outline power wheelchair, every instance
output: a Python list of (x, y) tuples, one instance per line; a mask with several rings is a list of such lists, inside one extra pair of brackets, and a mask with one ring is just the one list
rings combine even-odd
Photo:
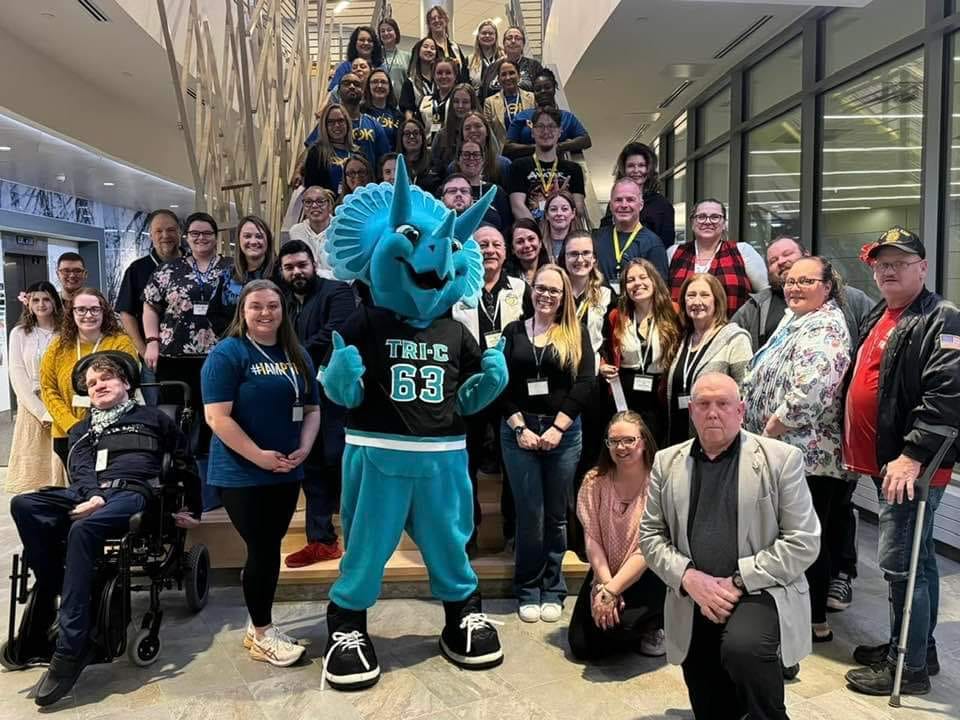
[[(118, 539), (107, 539), (102, 556), (95, 562), (91, 602), (91, 636), (95, 663), (108, 663), (125, 652), (132, 663), (143, 668), (156, 661), (163, 645), (159, 634), (163, 613), (160, 604), (160, 592), (175, 588), (184, 592), (187, 605), (192, 612), (200, 612), (208, 602), (210, 561), (207, 547), (201, 544), (186, 549), (186, 529), (177, 526), (172, 515), (188, 504), (188, 494), (199, 500), (199, 476), (188, 446), (174, 453), (164, 452), (160, 476), (151, 483), (146, 508), (130, 517), (128, 531)], [(20, 554), (14, 554), (12, 562), (8, 639), (0, 648), (0, 665), (9, 670), (18, 670), (50, 662), (56, 647), (58, 602), (39, 601), (36, 584), (28, 588), (31, 573)], [(172, 394), (179, 401), (158, 405), (178, 426), (184, 438), (190, 438), (193, 421), (188, 384), (179, 381), (139, 384), (139, 369), (133, 359), (121, 353), (109, 354), (123, 365), (132, 390), (138, 387), (158, 387), (166, 399)], [(116, 436), (117, 447), (108, 448), (111, 455), (132, 449), (160, 450), (157, 438), (127, 433)], [(146, 590), (150, 595), (149, 609), (137, 623), (131, 623), (131, 593)], [(85, 375), (93, 354), (78, 363), (73, 375), (74, 391), (86, 395)], [(18, 605), (24, 606), (17, 626)]]

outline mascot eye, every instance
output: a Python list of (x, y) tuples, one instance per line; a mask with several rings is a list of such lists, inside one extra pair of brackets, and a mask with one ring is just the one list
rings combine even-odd
[(463, 246), (458, 240), (453, 240), (452, 243), (452, 251), (455, 252), (462, 250)]
[(408, 239), (412, 243), (416, 243), (420, 237), (420, 232), (412, 226), (407, 224), (404, 224), (397, 227), (395, 231)]

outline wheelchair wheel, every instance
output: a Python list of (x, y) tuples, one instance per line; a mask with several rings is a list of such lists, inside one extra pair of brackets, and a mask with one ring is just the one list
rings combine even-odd
[(132, 638), (127, 642), (126, 654), (131, 663), (140, 667), (147, 667), (156, 661), (162, 648), (162, 642), (160, 637), (151, 633), (150, 628), (140, 628)]
[(209, 578), (210, 562), (208, 548), (201, 544), (193, 546), (187, 554), (184, 564), (184, 586), (186, 601), (189, 609), (195, 613), (203, 609), (209, 600)]
[(98, 615), (99, 623), (98, 634), (102, 651), (102, 658), (107, 661), (123, 653), (126, 640), (126, 629), (121, 620), (124, 616), (124, 604), (127, 600), (121, 579), (119, 575), (114, 575), (107, 580), (103, 587)]

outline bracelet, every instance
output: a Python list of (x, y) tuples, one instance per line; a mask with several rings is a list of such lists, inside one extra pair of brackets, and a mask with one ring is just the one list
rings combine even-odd
[(563, 434), (567, 431), (564, 429), (559, 427), (556, 423), (552, 423), (551, 427), (556, 430), (562, 434)]
[(518, 437), (527, 429), (527, 425), (522, 424), (513, 428), (513, 432), (514, 431), (516, 436)]
[(145, 338), (144, 343), (146, 345), (150, 344), (152, 342), (160, 342), (160, 338), (155, 336), (151, 336), (153, 337), (149, 337)]

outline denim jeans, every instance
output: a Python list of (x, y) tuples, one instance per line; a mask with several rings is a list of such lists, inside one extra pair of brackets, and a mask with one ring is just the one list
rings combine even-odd
[[(145, 404), (149, 406), (158, 406), (160, 397), (160, 389), (156, 387), (141, 388)], [(156, 372), (152, 369), (145, 362), (141, 361), (140, 378), (142, 384), (148, 384), (157, 382)]]
[[(878, 558), (879, 566), (889, 584), (890, 620), (890, 660), (895, 661), (902, 620), (918, 502), (906, 500), (900, 504), (888, 504), (881, 492), (881, 480), (874, 478), (879, 498), (879, 537)], [(935, 514), (945, 491), (944, 487), (930, 488), (926, 506), (911, 616), (908, 631), (905, 667), (913, 672), (926, 668), (926, 655), (928, 647), (935, 647), (934, 632), (937, 622), (939, 599), (939, 577), (933, 532)]]
[[(574, 476), (581, 453), (581, 425), (579, 417), (563, 435), (557, 447), (548, 451), (530, 451), (519, 448), (515, 433), (504, 420), (501, 424), (501, 449), (516, 507), (516, 544), (514, 589), (520, 604), (562, 603), (566, 595), (566, 587), (562, 572), (562, 561), (566, 548), (567, 505), (572, 492)], [(533, 433), (540, 435), (551, 426), (554, 417), (524, 414), (524, 422)]]

